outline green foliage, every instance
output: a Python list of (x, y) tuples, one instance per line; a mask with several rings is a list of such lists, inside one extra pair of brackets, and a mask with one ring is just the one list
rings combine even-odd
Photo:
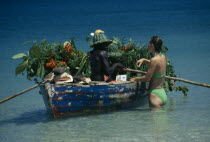
[(31, 47), (29, 51), (29, 53), (32, 54), (30, 55), (35, 57), (38, 58), (41, 56), (41, 50), (39, 46), (37, 45), (35, 45)]
[[(22, 58), (22, 62), (16, 68), (16, 75), (21, 74), (26, 72), (27, 77), (30, 81), (34, 78), (34, 82), (38, 83), (38, 79), (42, 80), (44, 76), (51, 72), (53, 68), (61, 66), (66, 66), (70, 67), (69, 73), (74, 76), (90, 77), (91, 71), (89, 57), (89, 53), (85, 53), (77, 49), (73, 38), (71, 38), (69, 42), (60, 43), (55, 41), (55, 42), (50, 44), (46, 40), (42, 40), (39, 44), (35, 40), (23, 43), (25, 44), (34, 43), (29, 50), (28, 55), (21, 53), (17, 54), (12, 57), (14, 59)], [(136, 65), (136, 61), (142, 58), (151, 59), (152, 57), (148, 51), (146, 45), (140, 46), (140, 42), (136, 45), (132, 40), (126, 41), (124, 37), (120, 39), (115, 37), (112, 37), (113, 42), (108, 48), (108, 52), (110, 64), (118, 63), (122, 63), (125, 67), (138, 70), (147, 71), (148, 67), (144, 63), (139, 69)], [(166, 92), (174, 90), (178, 91), (182, 91), (184, 95), (187, 95), (188, 90), (186, 86), (182, 86), (174, 87), (175, 85), (174, 81), (166, 79), (164, 85)], [(167, 64), (166, 75), (169, 76), (176, 77), (173, 65), (170, 62), (167, 56)], [(139, 73), (131, 73), (127, 72), (128, 79), (135, 76), (143, 76)], [(167, 46), (162, 46), (163, 54), (165, 54), (168, 50)], [(91, 42), (91, 37), (87, 36), (86, 39), (87, 41)]]
[(38, 40), (31, 40), (33, 41), (28, 41), (21, 44), (23, 45), (35, 42)]
[(12, 58), (15, 59), (22, 58), (24, 56), (28, 56), (23, 53), (19, 53), (19, 54), (13, 56)]
[(24, 44), (26, 44), (33, 43), (33, 44), (29, 50), (28, 55), (24, 54), (25, 53), (20, 53), (11, 57), (14, 59), (22, 58), (22, 63), (19, 64), (16, 68), (16, 75), (26, 73), (27, 79), (32, 80), (34, 77), (34, 79), (37, 83), (39, 79), (43, 79), (46, 74), (50, 73), (53, 69), (53, 68), (61, 66), (66, 66), (70, 67), (70, 70), (72, 75), (81, 74), (84, 76), (89, 76), (89, 72), (85, 71), (88, 66), (89, 65), (86, 65), (87, 54), (81, 51), (76, 49), (75, 43), (73, 38), (71, 38), (69, 42), (64, 42), (69, 44), (65, 46), (64, 43), (59, 43), (55, 41), (56, 42), (49, 44), (46, 40), (42, 40), (40, 43), (36, 43), (36, 41), (25, 42)]
[(182, 92), (186, 97), (187, 95), (188, 90), (189, 91), (187, 87), (185, 86), (178, 86), (177, 88), (176, 86), (176, 91), (182, 91)]
[(21, 64), (20, 63), (17, 67), (15, 72), (16, 74), (16, 75), (21, 73), (25, 71), (27, 68), (28, 64), (28, 60), (23, 61)]

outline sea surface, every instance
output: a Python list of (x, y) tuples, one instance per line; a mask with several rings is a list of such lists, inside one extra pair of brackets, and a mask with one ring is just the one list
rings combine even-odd
[[(35, 85), (35, 83), (26, 79), (24, 75), (15, 76), (15, 67), (21, 62), (20, 58), (15, 60), (10, 57), (19, 53), (27, 53), (31, 45), (21, 45), (27, 41), (45, 39), (50, 42), (58, 41), (63, 42), (68, 40), (74, 36), (77, 48), (86, 52), (91, 50), (89, 43), (85, 40), (86, 36), (98, 29), (102, 29), (108, 37), (125, 37), (143, 45), (147, 44), (150, 37), (154, 35), (160, 36), (169, 50), (167, 54), (172, 64), (175, 68), (175, 73), (178, 77), (202, 83), (210, 84), (210, 0), (204, 0), (141, 0), (105, 0), (30, 0), (1, 0), (0, 3), (0, 75), (0, 100)], [(132, 109), (100, 114), (75, 117), (71, 117), (60, 119), (53, 119), (51, 115), (46, 111), (42, 97), (39, 93), (39, 88), (35, 89), (10, 100), (0, 105), (0, 141), (3, 142), (210, 142), (210, 88), (176, 82), (176, 86), (183, 85), (187, 86), (189, 90), (188, 96), (185, 96), (180, 92), (173, 91), (168, 93), (168, 97), (169, 101), (165, 107), (158, 111), (153, 111), (149, 109), (148, 105)]]

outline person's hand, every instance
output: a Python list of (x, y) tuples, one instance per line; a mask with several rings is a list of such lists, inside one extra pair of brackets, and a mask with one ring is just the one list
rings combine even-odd
[(137, 61), (136, 64), (139, 68), (141, 65), (144, 61), (144, 59), (141, 59)]

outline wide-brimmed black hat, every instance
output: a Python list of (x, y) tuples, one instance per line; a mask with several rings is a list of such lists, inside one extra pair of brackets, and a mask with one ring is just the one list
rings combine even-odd
[(112, 43), (112, 40), (107, 40), (109, 39), (105, 36), (104, 31), (100, 30), (96, 30), (95, 33), (92, 33), (93, 39), (91, 43), (91, 47), (103, 45), (101, 46), (105, 47)]

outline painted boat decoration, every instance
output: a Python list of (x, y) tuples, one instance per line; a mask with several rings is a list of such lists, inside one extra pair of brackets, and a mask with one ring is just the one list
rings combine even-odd
[(54, 118), (62, 117), (68, 115), (79, 115), (83, 114), (100, 112), (109, 111), (128, 108), (135, 107), (146, 104), (148, 101), (147, 95), (148, 89), (148, 83), (141, 83), (128, 81), (120, 82), (116, 82), (110, 83), (94, 81), (95, 82), (86, 83), (82, 84), (78, 83), (72, 83), (58, 84), (60, 85), (47, 83), (41, 85), (40, 90), (47, 109), (53, 114)]

